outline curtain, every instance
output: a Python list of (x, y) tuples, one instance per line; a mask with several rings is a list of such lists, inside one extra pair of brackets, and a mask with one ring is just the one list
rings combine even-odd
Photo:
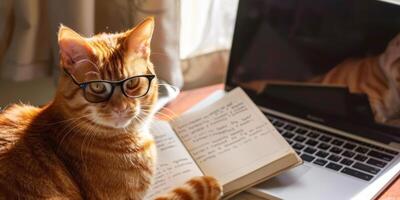
[(156, 27), (152, 43), (152, 60), (156, 67), (157, 74), (164, 80), (171, 84), (182, 87), (183, 81), (179, 58), (179, 0), (73, 0), (1, 0), (0, 6), (0, 78), (21, 81), (46, 76), (55, 76), (58, 72), (58, 55), (57, 32), (60, 23), (70, 27), (85, 36), (89, 36), (99, 32), (111, 32), (127, 30), (149, 15), (155, 16), (156, 22)]
[(45, 76), (48, 72), (49, 60), (49, 50), (42, 50), (44, 49), (48, 49), (50, 42), (47, 38), (48, 34), (48, 19), (46, 10), (48, 5), (43, 1), (36, 0), (26, 1), (21, 1), (5, 0), (0, 3), (1, 14), (0, 21), (0, 49), (0, 61), (2, 61), (1, 73), (2, 77), (9, 77), (15, 80), (26, 80), (35, 77)]
[(199, 1), (181, 1), (181, 12), (182, 16), (181, 23), (181, 33), (180, 38), (181, 44), (180, 53), (181, 59), (185, 59), (222, 50), (229, 50), (231, 45), (238, 3), (238, 0), (203, 0)]
[(190, 89), (223, 82), (227, 69), (229, 58), (229, 52), (233, 35), (233, 31), (235, 22), (238, 0), (202, 0), (200, 1), (181, 1), (181, 15), (180, 56), (182, 60), (181, 65), (184, 76), (184, 89)]

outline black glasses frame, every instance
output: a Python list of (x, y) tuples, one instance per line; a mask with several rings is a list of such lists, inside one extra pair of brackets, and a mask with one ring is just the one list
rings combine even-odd
[[(150, 89), (152, 80), (156, 77), (155, 75), (151, 74), (147, 74), (134, 76), (118, 81), (98, 80), (89, 81), (81, 83), (78, 82), (73, 75), (69, 73), (65, 68), (64, 71), (70, 78), (71, 76), (72, 81), (84, 91), (84, 96), (87, 101), (94, 103), (98, 103), (108, 101), (114, 93), (115, 87), (119, 86), (122, 92), (126, 97), (131, 98), (139, 98), (144, 96), (147, 95)], [(108, 83), (112, 86), (111, 91), (109, 95), (105, 98), (100, 101), (93, 101), (89, 100), (86, 96), (86, 87), (91, 83), (95, 83), (97, 82), (104, 83)], [(148, 83), (149, 83), (146, 91), (143, 95), (137, 96), (131, 96), (126, 93), (123, 87), (124, 82), (128, 81), (135, 78), (139, 78), (140, 77), (144, 77), (148, 79)]]

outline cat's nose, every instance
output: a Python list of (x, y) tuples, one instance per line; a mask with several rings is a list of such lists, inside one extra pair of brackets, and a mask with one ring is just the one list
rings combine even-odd
[(125, 103), (122, 103), (114, 105), (113, 104), (112, 111), (118, 114), (124, 113), (127, 112), (128, 108), (128, 105)]

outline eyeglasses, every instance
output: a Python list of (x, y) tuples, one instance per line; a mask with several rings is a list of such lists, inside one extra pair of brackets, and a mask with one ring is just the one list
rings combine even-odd
[(126, 97), (133, 98), (139, 98), (145, 96), (149, 92), (150, 88), (151, 82), (156, 76), (151, 74), (134, 76), (123, 80), (117, 81), (97, 80), (80, 83), (66, 70), (64, 69), (65, 73), (69, 75), (75, 84), (79, 86), (84, 92), (84, 96), (86, 100), (92, 103), (98, 103), (108, 101), (111, 97), (116, 86), (120, 86), (122, 92)]

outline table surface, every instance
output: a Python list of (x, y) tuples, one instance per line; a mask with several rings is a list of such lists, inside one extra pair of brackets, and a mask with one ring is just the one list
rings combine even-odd
[[(214, 85), (197, 89), (190, 90), (182, 92), (175, 100), (165, 107), (167, 108), (160, 112), (165, 113), (160, 117), (167, 115), (170, 117), (178, 116), (209, 95), (215, 91), (220, 90), (218, 89), (223, 89), (223, 84), (217, 84), (219, 85)], [(376, 199), (379, 200), (400, 200), (400, 176)]]

